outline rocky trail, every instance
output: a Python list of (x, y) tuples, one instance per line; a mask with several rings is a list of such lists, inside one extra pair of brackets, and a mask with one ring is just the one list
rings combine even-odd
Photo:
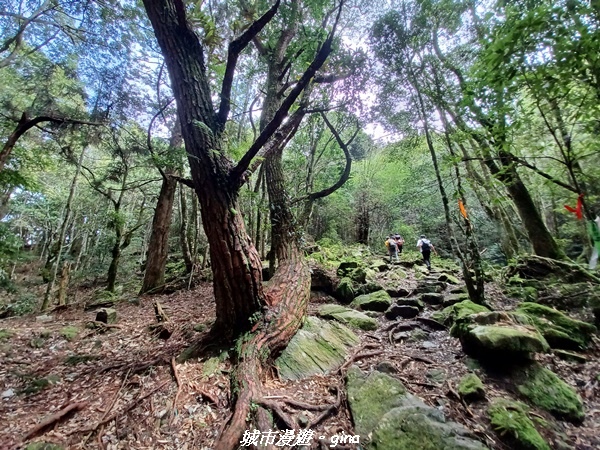
[[(515, 266), (504, 272), (504, 282), (490, 279), (486, 286), (489, 309), (468, 301), (456, 265), (436, 258), (430, 274), (418, 262), (418, 255), (404, 255), (400, 264), (394, 266), (377, 257), (357, 253), (336, 264), (313, 261), (313, 289), (308, 320), (276, 362), (274, 371), (265, 383), (269, 393), (256, 408), (256, 415), (270, 409), (279, 432), (273, 434), (270, 448), (305, 448), (450, 449), (600, 449), (600, 382), (599, 343), (591, 313), (597, 305), (598, 284), (584, 272), (567, 271), (566, 267), (543, 269), (540, 261)], [(205, 282), (192, 290), (145, 298), (105, 298), (90, 290), (78, 304), (43, 315), (11, 318), (0, 321), (0, 418), (0, 449), (100, 448), (105, 449), (211, 449), (229, 413), (229, 358), (235, 349), (218, 347), (204, 339), (214, 315), (211, 285)], [(262, 449), (270, 437), (248, 431), (243, 447), (254, 441)], [(184, 360), (181, 353), (195, 341), (197, 356)], [(97, 322), (99, 307), (105, 314), (105, 325)], [(567, 316), (545, 305), (559, 306)], [(158, 323), (161, 310), (166, 320)]]

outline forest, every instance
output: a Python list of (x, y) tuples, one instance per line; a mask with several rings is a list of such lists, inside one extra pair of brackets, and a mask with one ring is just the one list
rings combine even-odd
[(600, 449), (600, 268), (600, 1), (591, 0), (0, 0), (0, 449), (215, 449), (262, 448), (576, 450)]

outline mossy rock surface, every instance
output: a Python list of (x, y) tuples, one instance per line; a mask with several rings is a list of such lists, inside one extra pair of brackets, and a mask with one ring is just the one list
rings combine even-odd
[(509, 297), (519, 299), (530, 302), (536, 302), (539, 296), (537, 288), (530, 286), (510, 286), (505, 290), (505, 294)]
[(550, 307), (535, 303), (525, 302), (518, 305), (517, 312), (523, 313), (527, 315), (531, 318), (533, 324), (546, 339), (551, 347), (572, 350), (585, 349), (590, 342), (592, 334), (596, 331), (596, 327), (588, 323), (573, 319), (561, 312)]
[(15, 333), (11, 330), (5, 329), (0, 329), (0, 342), (6, 341), (10, 339), (14, 334)]
[(389, 266), (387, 262), (382, 259), (376, 259), (370, 263), (369, 267), (374, 270), (381, 272), (383, 272), (389, 269)]
[(348, 277), (357, 283), (362, 284), (366, 283), (367, 275), (367, 271), (368, 270), (363, 267), (359, 267), (357, 268), (352, 270), (348, 275)]
[(469, 295), (466, 293), (453, 293), (455, 294), (446, 295), (442, 301), (442, 305), (445, 307), (451, 306), (469, 299)]
[(340, 263), (336, 272), (338, 276), (344, 277), (348, 275), (351, 271), (359, 267), (359, 265), (358, 261), (344, 261)]
[(457, 319), (462, 319), (470, 315), (490, 311), (487, 307), (477, 304), (467, 299), (466, 299), (445, 308), (441, 311), (434, 313), (435, 319), (448, 326), (452, 325)]
[(25, 450), (64, 450), (64, 447), (61, 446), (53, 443), (41, 442), (36, 442), (28, 444), (25, 448)]
[(343, 277), (340, 281), (334, 292), (334, 297), (338, 300), (344, 303), (349, 303), (355, 298), (355, 293), (352, 280), (347, 277)]
[(373, 282), (369, 282), (367, 283), (359, 286), (356, 292), (359, 295), (363, 295), (379, 291), (384, 289), (379, 283)]
[(458, 388), (458, 392), (461, 397), (468, 401), (473, 401), (480, 400), (485, 398), (485, 388), (483, 383), (479, 377), (475, 373), (470, 373), (465, 376), (460, 380)]
[(69, 326), (62, 328), (60, 331), (60, 335), (66, 339), (66, 340), (71, 341), (76, 337), (79, 332), (78, 328), (74, 326)]
[(361, 443), (366, 449), (389, 450), (436, 450), (440, 449), (453, 450), (482, 450), (486, 448), (479, 442), (467, 437), (468, 432), (461, 425), (445, 421), (443, 413), (435, 408), (429, 407), (418, 398), (409, 393), (399, 380), (385, 373), (374, 371), (368, 374), (353, 366), (347, 373), (347, 385), (348, 399), (355, 425), (355, 433), (361, 436)]
[(326, 319), (333, 319), (338, 321), (351, 327), (369, 331), (377, 329), (377, 320), (374, 319), (361, 312), (339, 305), (333, 304), (325, 304), (319, 308), (318, 315)]
[(357, 297), (352, 301), (351, 306), (355, 308), (359, 308), (363, 310), (378, 311), (382, 312), (387, 310), (392, 303), (392, 299), (389, 294), (385, 291), (381, 290), (368, 294), (362, 295)]
[(524, 381), (517, 382), (517, 388), (520, 394), (527, 398), (532, 404), (549, 412), (561, 418), (575, 422), (581, 422), (584, 418), (584, 413), (582, 400), (575, 390), (553, 372), (537, 363), (534, 363), (520, 370), (518, 377)]
[(488, 413), (492, 426), (502, 439), (514, 450), (550, 450), (548, 443), (544, 440), (527, 414), (528, 408), (524, 403), (503, 399), (497, 399), (489, 406)]
[(442, 282), (445, 282), (454, 285), (458, 285), (460, 282), (458, 278), (452, 275), (445, 273), (441, 273), (437, 279)]
[(350, 349), (361, 341), (350, 329), (340, 323), (324, 321), (315, 317), (308, 317), (304, 325), (291, 340), (276, 362), (280, 377), (287, 380), (295, 380), (318, 374), (325, 374), (340, 367), (348, 357)]

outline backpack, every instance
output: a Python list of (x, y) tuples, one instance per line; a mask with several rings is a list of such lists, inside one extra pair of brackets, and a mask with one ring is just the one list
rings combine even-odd
[(426, 239), (423, 239), (422, 241), (421, 250), (424, 251), (431, 251), (430, 241)]

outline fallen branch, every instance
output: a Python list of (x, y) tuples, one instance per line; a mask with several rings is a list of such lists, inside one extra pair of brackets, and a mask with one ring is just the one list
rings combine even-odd
[(356, 354), (342, 365), (338, 370), (341, 374), (342, 373), (354, 362), (359, 359), (365, 358), (382, 354), (384, 352), (381, 350), (377, 350), (375, 351), (360, 354)]
[(84, 408), (87, 406), (88, 402), (79, 402), (77, 403), (73, 403), (64, 408), (48, 417), (41, 422), (33, 428), (23, 437), (23, 442), (36, 436), (42, 432), (47, 428), (64, 419), (71, 413)]

